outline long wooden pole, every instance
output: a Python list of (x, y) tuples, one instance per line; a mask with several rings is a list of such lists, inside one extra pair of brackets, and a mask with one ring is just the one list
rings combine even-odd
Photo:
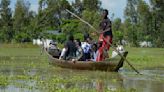
[[(122, 57), (122, 54), (118, 51), (117, 50), (110, 42), (106, 41), (107, 43), (108, 44), (117, 52), (120, 57), (124, 59), (131, 68), (138, 74), (140, 74), (140, 72), (131, 64), (130, 63), (123, 55)], [(99, 34), (99, 32), (95, 29), (97, 28), (95, 28), (90, 24), (78, 16), (67, 9), (66, 10), (66, 11), (80, 20), (86, 24), (93, 29), (94, 29), (97, 34)], [(105, 41), (104, 37), (103, 38)]]

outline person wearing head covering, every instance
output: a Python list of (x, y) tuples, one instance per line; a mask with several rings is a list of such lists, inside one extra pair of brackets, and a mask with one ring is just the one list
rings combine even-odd
[[(102, 18), (103, 16), (102, 20), (99, 25), (100, 29), (99, 43), (101, 44), (100, 48), (98, 50), (98, 55), (96, 61), (99, 61), (97, 62), (102, 61), (107, 57), (105, 56), (109, 56), (107, 55), (106, 55), (109, 50), (110, 48), (110, 44), (112, 44), (112, 40), (113, 36), (112, 31), (112, 24), (109, 18), (108, 17), (108, 10), (105, 9), (104, 11), (103, 9)], [(106, 54), (104, 54), (105, 52)]]

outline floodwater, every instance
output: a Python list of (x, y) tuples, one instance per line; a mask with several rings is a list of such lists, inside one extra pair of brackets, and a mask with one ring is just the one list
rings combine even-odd
[[(45, 62), (42, 62), (47, 59), (45, 59), (40, 62), (39, 61), (41, 60), (36, 57), (28, 58), (29, 59), (24, 61), (25, 58), (19, 58), (15, 57), (15, 58), (1, 60), (0, 69), (0, 92), (118, 92), (116, 91), (123, 92), (162, 92), (164, 89), (164, 71), (161, 69), (149, 69), (141, 70), (139, 71), (143, 74), (142, 75), (138, 75), (134, 72), (131, 70), (123, 69), (123, 68), (117, 73), (113, 72), (91, 71), (64, 69), (57, 67), (52, 66)], [(29, 61), (28, 63), (25, 61)], [(35, 62), (33, 61), (37, 61), (37, 63)]]
[[(132, 72), (128, 72), (123, 70), (118, 73), (105, 72), (95, 71), (84, 71), (61, 69), (60, 68), (55, 70), (51, 69), (28, 69), (27, 73), (24, 72), (24, 68), (20, 68), (14, 69), (10, 68), (12, 69), (1, 69), (0, 72), (8, 77), (19, 77), (17, 78), (12, 80), (8, 80), (11, 82), (6, 86), (1, 86), (0, 84), (0, 92), (44, 92), (46, 91), (51, 92), (48, 88), (42, 89), (45, 85), (47, 85), (52, 86), (53, 83), (48, 81), (49, 80), (57, 78), (54, 84), (53, 87), (55, 88), (62, 89), (74, 89), (74, 87), (82, 91), (91, 89), (95, 90), (99, 92), (103, 92), (106, 90), (116, 91), (119, 90), (124, 90), (136, 92), (161, 92), (164, 88), (164, 73), (163, 71), (153, 70), (143, 70), (142, 73), (144, 75), (137, 75)], [(34, 76), (39, 77), (38, 79), (30, 78), (21, 78), (21, 74), (24, 77)], [(44, 81), (50, 84), (41, 84), (39, 85), (38, 83), (44, 82)], [(62, 82), (60, 79), (67, 80)], [(74, 79), (70, 78), (72, 77), (76, 78)], [(60, 81), (57, 81), (58, 77)], [(52, 89), (51, 86), (50, 89)]]

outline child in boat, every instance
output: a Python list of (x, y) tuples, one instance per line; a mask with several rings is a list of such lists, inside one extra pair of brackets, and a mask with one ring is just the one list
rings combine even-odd
[(87, 61), (91, 59), (91, 54), (90, 56), (91, 50), (91, 43), (90, 45), (91, 41), (91, 39), (92, 38), (88, 37), (83, 39), (85, 39), (85, 41), (82, 45), (83, 53), (84, 53), (83, 57), (83, 61)]

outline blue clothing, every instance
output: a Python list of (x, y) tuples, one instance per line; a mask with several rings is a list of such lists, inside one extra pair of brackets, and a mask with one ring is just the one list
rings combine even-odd
[(91, 45), (86, 42), (85, 41), (83, 45), (82, 43), (82, 48), (84, 53), (90, 53), (91, 47)]

